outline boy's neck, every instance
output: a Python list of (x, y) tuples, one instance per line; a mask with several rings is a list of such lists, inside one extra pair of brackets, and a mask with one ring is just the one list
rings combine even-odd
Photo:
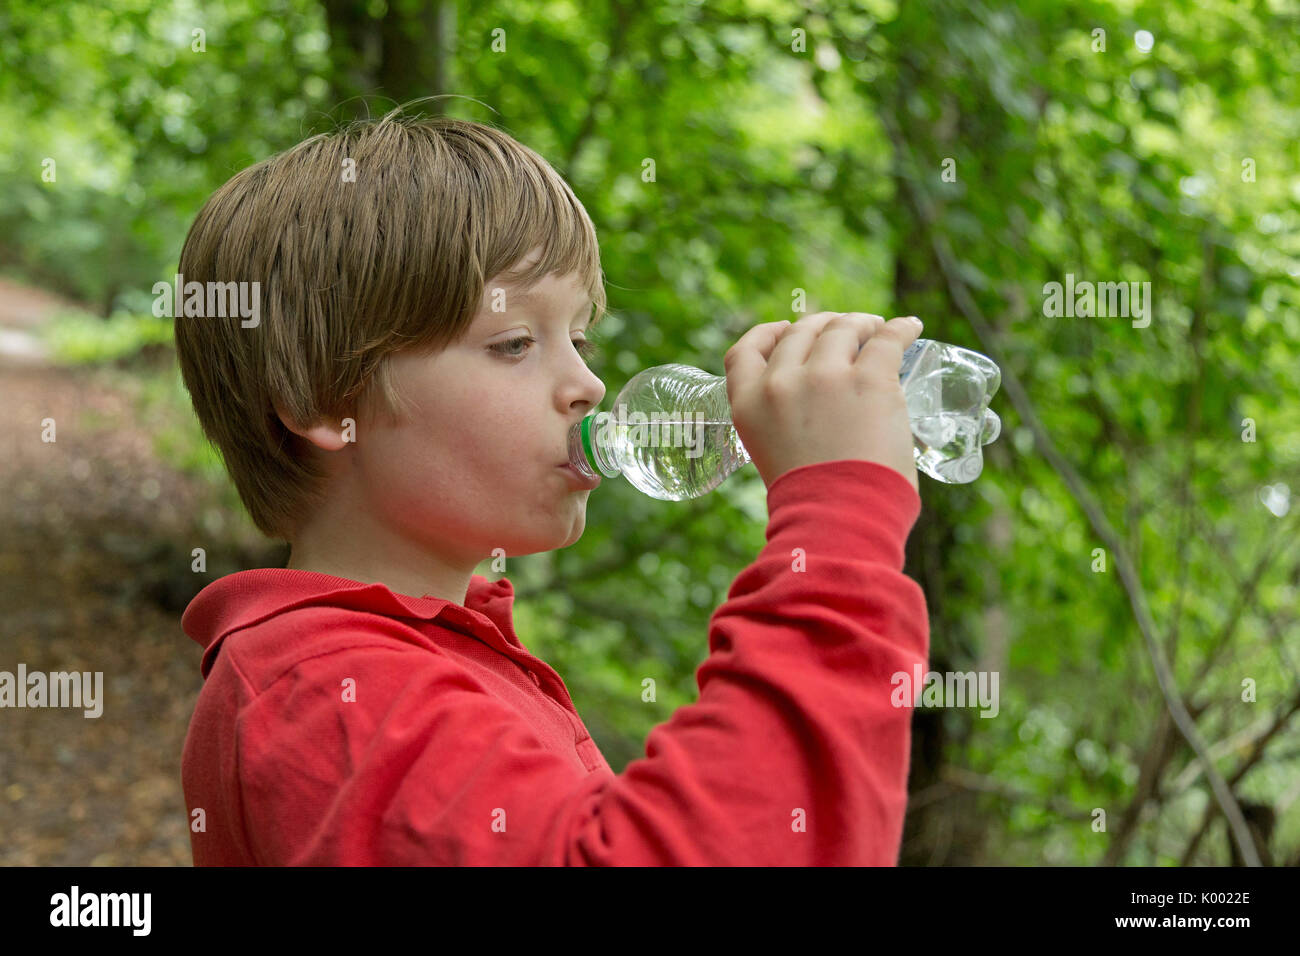
[(319, 573), (366, 583), (381, 583), (395, 593), (416, 597), (431, 597), (445, 599), (464, 606), (473, 570), (455, 566), (423, 551), (410, 553), (410, 542), (392, 542), (381, 550), (382, 557), (356, 553), (355, 549), (345, 552), (337, 547), (314, 547), (298, 537), (292, 543), (287, 568)]

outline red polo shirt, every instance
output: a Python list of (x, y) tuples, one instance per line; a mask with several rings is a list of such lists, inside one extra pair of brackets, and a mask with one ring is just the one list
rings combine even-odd
[(699, 697), (650, 731), (644, 755), (615, 776), (582, 722), (558, 673), (527, 650), (513, 631), (513, 586), (474, 574), (465, 603), (396, 594), (383, 585), (288, 569), (256, 569), (229, 575), (201, 590), (182, 616), (184, 632), (203, 646), (201, 690), (183, 749), (182, 774), (195, 865), (722, 865), (895, 864), (899, 853), (906, 798), (911, 709), (891, 702), (892, 675), (927, 667), (928, 619), (920, 586), (902, 573), (904, 541), (920, 511), (920, 496), (900, 474), (876, 463), (843, 460), (796, 468), (778, 477), (768, 490), (767, 543), (709, 619), (708, 656), (696, 671)]

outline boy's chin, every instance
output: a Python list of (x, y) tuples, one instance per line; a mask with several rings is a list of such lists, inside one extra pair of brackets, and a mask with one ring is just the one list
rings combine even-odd
[[(519, 539), (508, 543), (497, 550), (496, 554), (488, 556), (485, 560), (497, 557), (519, 557), (563, 549), (577, 543), (585, 532), (585, 516), (579, 515), (578, 519), (566, 530), (562, 530), (550, 535), (527, 539)], [(504, 549), (504, 556), (500, 553)]]
[(567, 532), (559, 536), (556, 542), (551, 545), (551, 550), (566, 548), (578, 542), (586, 529), (585, 506), (577, 512), (573, 522)]
[(558, 537), (549, 547), (539, 550), (559, 550), (570, 546), (578, 542), (582, 536), (585, 530), (585, 520), (581, 520), (576, 523), (575, 527), (566, 534)]

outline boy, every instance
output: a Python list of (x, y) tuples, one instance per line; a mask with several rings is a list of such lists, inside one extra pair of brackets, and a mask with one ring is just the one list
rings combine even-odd
[(605, 305), (595, 232), (580, 202), (544, 159), (493, 127), (445, 118), (414, 121), (393, 115), (314, 138), (237, 174), (209, 199), (191, 227), (179, 263), (186, 282), (260, 282), (260, 321), (190, 316), (175, 320), (180, 367), (198, 415), (259, 529), (292, 545), (288, 567), (233, 573), (205, 587), (184, 613), (183, 629), (202, 646), (203, 685), (185, 743), (182, 770), (195, 865), (896, 864), (906, 800), (910, 709), (891, 705), (891, 675), (927, 666), (928, 624), (922, 591), (901, 572), (905, 539), (921, 509), (907, 413), (897, 378), (902, 352), (920, 333), (917, 320), (829, 312), (750, 328), (725, 355), (734, 423), (768, 490), (768, 542), (709, 620), (709, 654), (696, 673), (701, 695), (649, 734), (646, 755), (615, 776), (586, 730), (558, 673), (529, 652), (512, 628), (512, 584), (472, 573), (485, 558), (564, 548), (581, 537), (590, 485), (565, 467), (567, 430), (600, 403), (605, 387), (584, 363), (583, 340)]

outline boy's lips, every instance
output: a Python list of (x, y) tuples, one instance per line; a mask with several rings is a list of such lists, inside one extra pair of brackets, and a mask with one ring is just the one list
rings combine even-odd
[(595, 476), (588, 478), (582, 475), (569, 463), (567, 462), (555, 466), (565, 473), (573, 483), (584, 489), (590, 490), (599, 486), (601, 482), (600, 476)]

